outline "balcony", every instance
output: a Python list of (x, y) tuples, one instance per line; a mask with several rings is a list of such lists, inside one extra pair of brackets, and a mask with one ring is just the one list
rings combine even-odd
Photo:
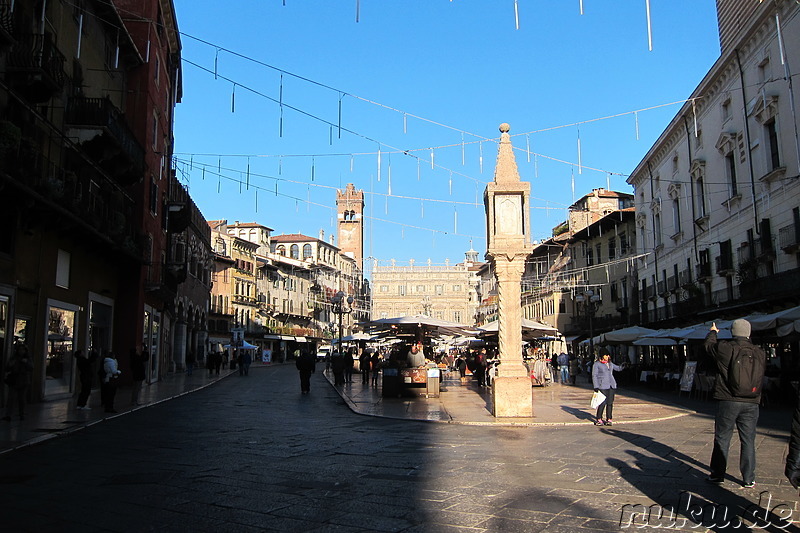
[(68, 100), (65, 113), (65, 121), (68, 126), (67, 135), (77, 141), (88, 155), (98, 162), (101, 167), (111, 175), (116, 177), (123, 186), (130, 185), (142, 179), (144, 171), (144, 152), (125, 121), (123, 113), (116, 108), (108, 98), (95, 98), (75, 97)]
[(754, 248), (753, 256), (760, 261), (767, 261), (775, 258), (776, 254), (774, 239), (770, 237), (756, 239), (753, 243), (753, 249)]
[(14, 41), (13, 36), (13, 15), (11, 9), (11, 0), (0, 0), (0, 49), (4, 49), (4, 45), (12, 45)]
[(715, 258), (716, 273), (722, 276), (730, 276), (736, 273), (732, 257), (729, 255), (727, 256), (719, 256)]
[(693, 281), (691, 277), (691, 271), (687, 267), (687, 269), (680, 271), (678, 275), (678, 282), (681, 287), (685, 287), (693, 284)]
[(795, 223), (779, 229), (779, 245), (782, 250), (787, 253), (795, 253), (800, 251), (800, 224)]
[(756, 277), (752, 279), (743, 280), (739, 287), (742, 298), (751, 299), (769, 299), (779, 300), (796, 298), (800, 296), (800, 269), (794, 269), (768, 276)]
[(711, 267), (711, 263), (701, 263), (696, 266), (696, 270), (698, 279), (703, 280), (709, 280), (712, 276)]
[(7, 57), (7, 70), (12, 84), (32, 103), (43, 103), (50, 99), (64, 87), (66, 76), (64, 69), (65, 57), (56, 47), (48, 34), (26, 34), (18, 37)]

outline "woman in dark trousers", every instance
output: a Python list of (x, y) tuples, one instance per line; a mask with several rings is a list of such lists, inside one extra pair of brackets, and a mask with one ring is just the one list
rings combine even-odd
[[(615, 364), (610, 361), (610, 356), (607, 352), (600, 355), (599, 359), (594, 363), (592, 370), (592, 379), (595, 392), (600, 392), (607, 398), (597, 408), (595, 425), (600, 426), (613, 424), (612, 416), (614, 397), (617, 384), (612, 371), (617, 371), (622, 370), (622, 367)], [(604, 409), (607, 418), (603, 419)]]

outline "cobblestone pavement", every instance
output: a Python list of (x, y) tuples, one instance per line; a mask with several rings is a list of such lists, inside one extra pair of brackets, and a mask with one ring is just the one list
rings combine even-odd
[(296, 371), (287, 365), (253, 369), (248, 377), (231, 376), (206, 388), (80, 429), (68, 435), (0, 455), (0, 527), (3, 532), (184, 531), (244, 531), (569, 532), (667, 528), (696, 531), (739, 531), (737, 519), (743, 516), (772, 522), (771, 531), (799, 531), (784, 519), (798, 519), (797, 495), (782, 476), (791, 413), (785, 409), (763, 409), (759, 426), (757, 486), (746, 490), (738, 484), (738, 441), (732, 443), (730, 478), (720, 488), (704, 482), (713, 434), (713, 418), (705, 407), (684, 415), (646, 423), (629, 423), (602, 428), (581, 424), (511, 426), (441, 423), (358, 415), (319, 372), (312, 377), (312, 393), (301, 396)]

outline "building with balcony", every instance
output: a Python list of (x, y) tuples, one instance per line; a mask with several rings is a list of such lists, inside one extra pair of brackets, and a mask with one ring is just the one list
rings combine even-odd
[(721, 55), (628, 179), (635, 190), (638, 260), (639, 308), (643, 325), (657, 327), (695, 323), (727, 316), (736, 317), (755, 311), (774, 311), (800, 303), (800, 257), (797, 238), (800, 234), (800, 150), (797, 137), (798, 121), (788, 63), (800, 54), (800, 6), (794, 1), (759, 2), (717, 1)]
[[(130, 348), (147, 350), (151, 357), (146, 379), (153, 380), (172, 368), (173, 329), (180, 302), (178, 290), (183, 278), (178, 267), (172, 275), (167, 269), (170, 241), (174, 236), (166, 212), (180, 190), (171, 168), (173, 108), (180, 99), (180, 44), (171, 0), (63, 3), (19, 0), (0, 4), (0, 220), (0, 349), (5, 360), (14, 342), (27, 343), (35, 361), (31, 400), (47, 399), (73, 393), (76, 384), (74, 350), (114, 350), (125, 369)], [(183, 309), (204, 308), (204, 296), (183, 296)]]

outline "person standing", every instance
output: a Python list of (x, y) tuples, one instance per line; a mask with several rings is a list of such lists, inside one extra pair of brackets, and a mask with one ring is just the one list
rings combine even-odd
[(798, 397), (795, 410), (793, 416), (791, 426), (791, 430), (785, 469), (785, 474), (791, 485), (796, 489), (800, 488), (800, 397)]
[(88, 401), (91, 394), (92, 382), (92, 376), (95, 362), (98, 358), (97, 352), (93, 349), (89, 350), (88, 356), (83, 350), (80, 349), (75, 352), (75, 359), (81, 387), (76, 406), (76, 410), (90, 410), (91, 408), (87, 406)]
[(186, 376), (192, 376), (194, 367), (196, 361), (196, 357), (194, 351), (190, 350), (186, 355)]
[(359, 369), (361, 373), (361, 381), (363, 385), (369, 385), (370, 371), (370, 352), (365, 349), (359, 357)]
[(6, 409), (6, 413), (2, 420), (10, 421), (14, 406), (16, 401), (18, 413), (20, 420), (24, 420), (24, 415), (27, 391), (31, 383), (33, 367), (33, 361), (29, 354), (27, 345), (21, 342), (17, 342), (14, 346), (14, 350), (12, 355), (7, 362), (4, 374), (4, 381), (8, 387), (8, 397)]
[(464, 379), (466, 375), (467, 364), (465, 359), (463, 355), (459, 355), (455, 363), (461, 379)]
[(716, 362), (718, 373), (714, 389), (713, 398), (718, 401), (715, 423), (714, 445), (710, 463), (710, 474), (706, 481), (717, 484), (723, 483), (726, 472), (729, 448), (734, 426), (737, 430), (740, 442), (740, 469), (743, 487), (755, 487), (755, 469), (756, 465), (755, 440), (766, 355), (763, 349), (750, 342), (751, 325), (746, 319), (736, 319), (731, 326), (732, 340), (718, 340), (717, 335), (719, 330), (713, 322), (704, 342), (704, 347)]
[(345, 361), (339, 350), (335, 350), (330, 359), (330, 366), (334, 376), (334, 385), (337, 386), (344, 384)]
[(243, 375), (248, 376), (249, 374), (249, 369), (252, 363), (252, 355), (251, 350), (242, 350), (242, 354), (241, 359)]
[(345, 351), (344, 360), (344, 382), (352, 382), (352, 378), (354, 366), (355, 361), (351, 350), (349, 349)]
[[(613, 372), (622, 370), (622, 367), (611, 362), (609, 353), (602, 353), (599, 358), (594, 364), (592, 368), (592, 380), (595, 393), (600, 392), (605, 396), (605, 400), (597, 407), (595, 426), (601, 426), (605, 425), (609, 426), (613, 425), (613, 407), (615, 392), (617, 385)], [(603, 419), (604, 409), (607, 418)]]
[(296, 367), (299, 372), (300, 381), (302, 394), (308, 394), (310, 391), (310, 378), (311, 374), (315, 373), (316, 357), (311, 353), (307, 351), (302, 351), (296, 362)]
[(146, 375), (146, 367), (145, 363), (149, 360), (149, 354), (145, 351), (139, 353), (133, 348), (132, 348), (129, 355), (130, 363), (129, 361), (133, 381), (131, 399), (131, 404), (136, 406), (141, 405), (140, 400), (140, 394)]
[(568, 355), (564, 351), (558, 355), (558, 362), (561, 378), (561, 384), (567, 384), (570, 376), (569, 359)]
[(113, 352), (109, 351), (103, 361), (102, 370), (101, 395), (101, 400), (106, 413), (114, 413), (118, 412), (114, 408), (114, 402), (117, 389), (118, 378), (121, 372), (118, 368), (118, 364)]
[(476, 361), (475, 376), (478, 382), (478, 386), (482, 387), (486, 386), (487, 355), (485, 348), (482, 348), (480, 352), (476, 356)]
[(376, 349), (372, 354), (370, 359), (370, 363), (372, 375), (372, 386), (377, 388), (379, 379), (381, 360), (380, 355)]
[(576, 385), (577, 376), (579, 372), (580, 367), (577, 355), (573, 354), (569, 356), (568, 364), (569, 366), (569, 372), (570, 382), (572, 385)]

